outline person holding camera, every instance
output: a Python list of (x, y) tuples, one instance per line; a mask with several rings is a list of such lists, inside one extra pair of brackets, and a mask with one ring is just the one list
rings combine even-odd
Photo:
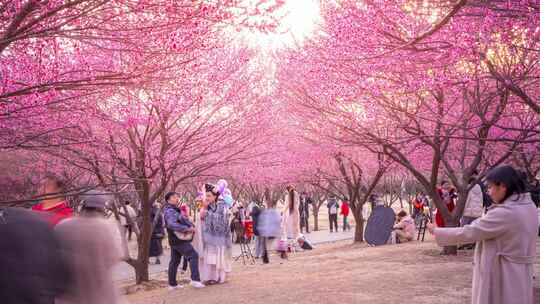
[(165, 197), (166, 203), (164, 207), (164, 214), (165, 224), (168, 235), (169, 242), (171, 250), (171, 258), (168, 270), (169, 289), (174, 290), (183, 286), (178, 285), (176, 277), (179, 265), (183, 256), (189, 261), (191, 273), (191, 286), (198, 288), (202, 288), (206, 286), (200, 282), (199, 263), (199, 256), (191, 244), (195, 231), (195, 227), (188, 217), (182, 214), (180, 207), (181, 202), (177, 193), (173, 192), (168, 192)]
[(450, 246), (467, 243), (476, 243), (474, 257), (472, 288), (472, 304), (506, 304), (510, 303), (529, 304), (534, 304), (534, 265), (536, 257), (536, 246), (539, 221), (537, 210), (523, 180), (513, 167), (506, 165), (492, 169), (486, 176), (490, 196), (494, 203), (485, 215), (462, 227), (443, 228), (428, 224), (427, 228), (440, 246)]

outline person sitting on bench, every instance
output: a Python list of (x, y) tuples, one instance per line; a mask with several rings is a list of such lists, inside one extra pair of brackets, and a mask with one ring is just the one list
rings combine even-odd
[(416, 233), (416, 229), (414, 221), (407, 213), (406, 211), (402, 210), (397, 214), (397, 222), (394, 226), (395, 234), (398, 242), (404, 242), (413, 240)]

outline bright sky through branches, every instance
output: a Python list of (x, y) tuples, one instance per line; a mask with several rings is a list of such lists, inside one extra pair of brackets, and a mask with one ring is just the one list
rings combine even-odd
[[(270, 13), (270, 16), (265, 16), (264, 19), (270, 19), (277, 24), (276, 30), (268, 31), (262, 31), (252, 28), (241, 30), (238, 37), (251, 48), (269, 51), (279, 50), (280, 49), (301, 46), (306, 39), (311, 37), (316, 33), (321, 22), (320, 6), (317, 0), (286, 0), (278, 8)], [(252, 0), (245, 0), (247, 6), (254, 9), (266, 9), (260, 2), (262, 1)], [(249, 16), (254, 20), (249, 20), (249, 23), (265, 22), (257, 19), (261, 17), (253, 16)], [(271, 5), (271, 0), (267, 5)]]

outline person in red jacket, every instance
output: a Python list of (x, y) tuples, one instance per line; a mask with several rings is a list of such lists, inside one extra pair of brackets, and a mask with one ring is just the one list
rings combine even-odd
[[(455, 207), (455, 200), (457, 196), (455, 189), (451, 187), (449, 183), (445, 181), (441, 181), (441, 185), (437, 190), (438, 194), (442, 199), (448, 209), (449, 212), (452, 212)], [(445, 227), (445, 223), (444, 219), (440, 210), (438, 210), (435, 219), (436, 223), (438, 227)]]
[(341, 208), (341, 212), (340, 212), (343, 217), (343, 231), (349, 230), (349, 232), (351, 228), (349, 223), (348, 222), (348, 218), (350, 211), (349, 203), (346, 197), (345, 199), (342, 203)]
[(54, 226), (63, 220), (72, 216), (73, 216), (73, 210), (68, 205), (62, 194), (65, 189), (63, 181), (55, 176), (47, 176), (44, 180), (42, 187), (43, 198), (41, 202), (33, 206), (31, 210), (43, 213), (51, 225)]

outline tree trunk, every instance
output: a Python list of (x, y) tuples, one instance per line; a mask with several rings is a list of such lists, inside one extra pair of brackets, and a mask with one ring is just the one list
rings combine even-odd
[(145, 282), (149, 280), (149, 273), (148, 269), (149, 257), (149, 251), (151, 235), (151, 224), (150, 215), (152, 206), (152, 202), (150, 200), (149, 189), (150, 191), (150, 186), (146, 181), (141, 183), (142, 194), (140, 192), (140, 198), (142, 210), (142, 220), (140, 232), (140, 237), (137, 239), (138, 245), (137, 261), (135, 266), (136, 278), (136, 283), (139, 284)]
[(148, 267), (148, 263), (141, 263), (138, 261), (135, 266), (136, 282), (136, 284), (141, 284), (141, 283), (149, 281), (149, 274)]
[(353, 211), (353, 215), (356, 223), (355, 230), (354, 239), (354, 243), (360, 243), (364, 241), (364, 220), (361, 212), (362, 208), (360, 207), (361, 208), (356, 208), (356, 211)]
[(314, 227), (313, 231), (319, 231), (318, 218), (318, 210), (314, 211), (313, 215), (314, 219)]
[[(443, 249), (442, 254), (445, 255), (457, 255), (457, 246), (444, 246)], [(445, 227), (458, 227), (459, 225), (457, 220), (454, 219), (456, 218), (453, 218), (450, 220), (445, 219)]]

